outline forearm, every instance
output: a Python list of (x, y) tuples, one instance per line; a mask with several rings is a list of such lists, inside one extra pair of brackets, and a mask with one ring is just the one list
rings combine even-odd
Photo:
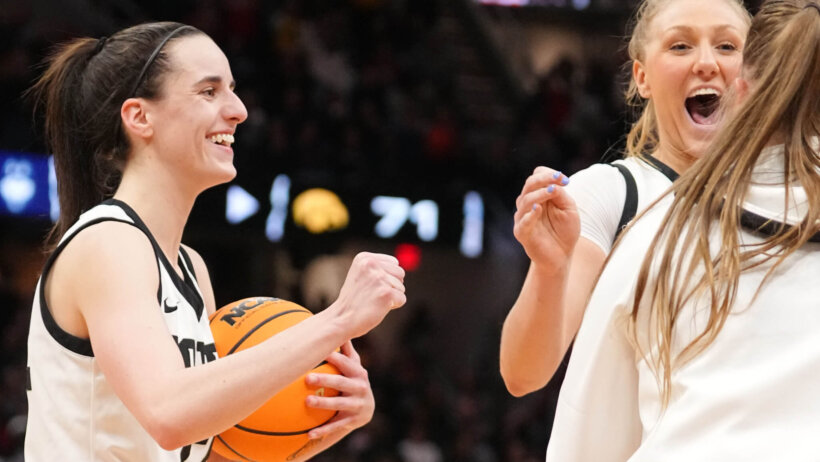
[(149, 432), (166, 440), (162, 446), (178, 447), (215, 435), (235, 424), (250, 414), (277, 392), (317, 365), (346, 340), (344, 332), (328, 312), (324, 311), (303, 321), (256, 346), (206, 364), (190, 368), (177, 368), (161, 374), (146, 395), (147, 401), (142, 412), (149, 417), (144, 420), (160, 427)]
[(555, 372), (568, 347), (571, 337), (567, 338), (568, 327), (565, 307), (568, 270), (544, 272), (532, 263), (518, 298), (508, 314), (502, 330), (500, 352), (500, 370), (509, 391), (517, 397), (544, 387)]

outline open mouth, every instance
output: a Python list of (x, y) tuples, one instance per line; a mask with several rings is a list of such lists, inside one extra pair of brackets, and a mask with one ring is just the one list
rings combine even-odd
[(721, 96), (719, 92), (713, 89), (702, 89), (695, 91), (693, 96), (688, 97), (685, 102), (686, 109), (692, 119), (696, 124), (703, 125), (713, 125), (717, 122), (719, 114), (718, 108), (720, 104)]
[(230, 147), (234, 142), (234, 136), (230, 134), (216, 134), (208, 137), (209, 141), (222, 146), (226, 147)]

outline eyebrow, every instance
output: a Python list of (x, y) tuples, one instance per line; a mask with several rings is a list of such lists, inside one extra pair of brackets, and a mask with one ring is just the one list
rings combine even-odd
[[(193, 85), (196, 86), (205, 83), (221, 84), (223, 80), (220, 76), (213, 75), (215, 76), (207, 76), (201, 79)], [(235, 89), (236, 84), (235, 80), (231, 80), (229, 86), (231, 89)]]
[[(693, 27), (685, 25), (678, 25), (670, 27), (666, 31), (671, 31), (680, 30), (686, 32), (690, 32), (695, 31)], [(726, 30), (732, 30), (737, 32), (738, 30), (737, 28), (731, 25), (727, 24), (723, 24), (715, 27), (720, 33)]]

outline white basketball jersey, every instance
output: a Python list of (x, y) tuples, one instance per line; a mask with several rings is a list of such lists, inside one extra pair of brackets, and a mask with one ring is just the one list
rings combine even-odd
[(156, 309), (162, 313), (171, 336), (176, 340), (187, 368), (216, 360), (217, 356), (204, 304), (190, 260), (184, 250), (180, 249), (179, 262), (185, 278), (178, 275), (139, 216), (126, 203), (110, 199), (84, 213), (66, 233), (46, 263), (35, 293), (28, 342), (28, 369), (29, 377), (27, 389), (29, 409), (25, 446), (25, 459), (30, 462), (63, 460), (68, 461), (204, 461), (211, 448), (212, 438), (172, 451), (166, 451), (149, 435), (116, 395), (98, 366), (89, 340), (76, 337), (59, 328), (51, 314), (42, 291), (54, 261), (74, 236), (87, 227), (103, 221), (116, 221), (131, 224), (144, 232), (154, 247), (160, 277)]

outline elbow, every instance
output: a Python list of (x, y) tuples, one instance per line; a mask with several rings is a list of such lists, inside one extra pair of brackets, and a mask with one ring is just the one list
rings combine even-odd
[(543, 387), (544, 384), (538, 384), (516, 374), (507, 367), (502, 362), (500, 370), (503, 381), (508, 392), (513, 396), (517, 398), (522, 397)]
[(507, 390), (513, 397), (520, 398), (540, 388), (538, 387), (533, 387), (532, 385), (504, 377), (504, 383)]
[(148, 434), (154, 439), (161, 448), (167, 451), (172, 451), (188, 444), (186, 436), (182, 430), (185, 427), (180, 423), (176, 421), (170, 416), (166, 415), (160, 411), (145, 419), (147, 420), (143, 425)]

